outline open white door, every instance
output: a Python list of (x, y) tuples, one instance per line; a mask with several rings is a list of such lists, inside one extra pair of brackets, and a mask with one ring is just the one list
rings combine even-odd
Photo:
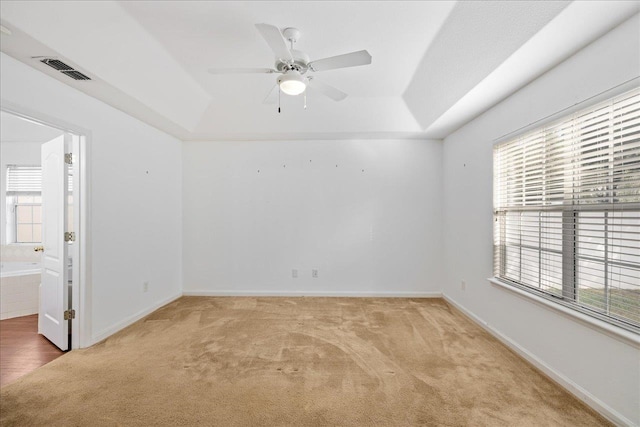
[(69, 321), (65, 319), (65, 311), (69, 309), (68, 305), (67, 266), (67, 245), (65, 241), (65, 230), (67, 203), (66, 195), (68, 182), (67, 166), (65, 162), (65, 138), (70, 138), (66, 134), (41, 145), (41, 154), (42, 164), (42, 234), (43, 246), (39, 317), (39, 332), (61, 349), (65, 351), (69, 349)]

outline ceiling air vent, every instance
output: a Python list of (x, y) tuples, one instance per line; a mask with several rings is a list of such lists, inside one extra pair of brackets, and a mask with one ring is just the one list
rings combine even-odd
[(44, 58), (39, 61), (75, 80), (91, 80), (91, 78), (80, 72), (76, 70), (72, 67), (65, 63), (57, 59), (53, 58)]
[(62, 71), (62, 73), (76, 80), (91, 80), (89, 77), (78, 71), (74, 70), (69, 70), (71, 71)]
[(59, 60), (55, 59), (46, 58), (39, 61), (59, 71), (68, 70), (72, 70), (74, 69), (70, 66)]

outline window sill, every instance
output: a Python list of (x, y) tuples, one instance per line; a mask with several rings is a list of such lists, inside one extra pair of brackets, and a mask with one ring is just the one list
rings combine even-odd
[(628, 344), (631, 344), (637, 348), (640, 348), (640, 335), (636, 333), (606, 322), (565, 306), (546, 299), (530, 292), (528, 292), (508, 283), (504, 282), (497, 278), (492, 277), (487, 280), (494, 286), (507, 290), (546, 308), (556, 311), (573, 320), (581, 323), (596, 331), (607, 334)]

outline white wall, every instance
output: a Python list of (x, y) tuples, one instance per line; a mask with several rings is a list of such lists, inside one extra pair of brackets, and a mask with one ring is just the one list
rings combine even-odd
[[(495, 139), (640, 75), (640, 22), (637, 16), (601, 38), (445, 139), (443, 146), (445, 280), (444, 293), (523, 351), (539, 361), (594, 404), (621, 422), (640, 424), (640, 351), (636, 345), (612, 337), (502, 288), (490, 284), (486, 279), (492, 275), (492, 143)], [(467, 280), (466, 292), (461, 289), (460, 280)]]
[[(399, 295), (423, 295), (441, 290), (441, 142), (411, 140), (353, 141), (218, 142), (188, 142), (183, 145), (183, 233), (184, 289), (186, 293), (210, 294)], [(299, 278), (292, 278), (292, 269), (299, 269)], [(318, 278), (311, 278), (311, 269), (318, 269)]]
[[(91, 336), (95, 339), (103, 337), (123, 326), (143, 313), (181, 293), (181, 145), (180, 141), (62, 83), (2, 53), (0, 63), (2, 77), (0, 95), (3, 105), (12, 104), (89, 130), (90, 168), (90, 194), (92, 275), (89, 285), (92, 291), (92, 317)], [(142, 292), (143, 281), (150, 281), (148, 293)]]

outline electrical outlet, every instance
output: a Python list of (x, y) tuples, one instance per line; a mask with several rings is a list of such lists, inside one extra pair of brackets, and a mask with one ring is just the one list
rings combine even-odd
[(466, 289), (466, 281), (464, 280), (462, 280), (460, 286), (461, 284), (461, 290), (465, 291)]
[(298, 270), (296, 269), (292, 269), (291, 274), (292, 274), (292, 278), (298, 278)]
[(149, 288), (149, 283), (150, 282), (146, 281), (144, 282), (143, 283), (143, 292), (148, 292)]
[(316, 269), (312, 269), (312, 277), (314, 278), (318, 278), (318, 270)]

